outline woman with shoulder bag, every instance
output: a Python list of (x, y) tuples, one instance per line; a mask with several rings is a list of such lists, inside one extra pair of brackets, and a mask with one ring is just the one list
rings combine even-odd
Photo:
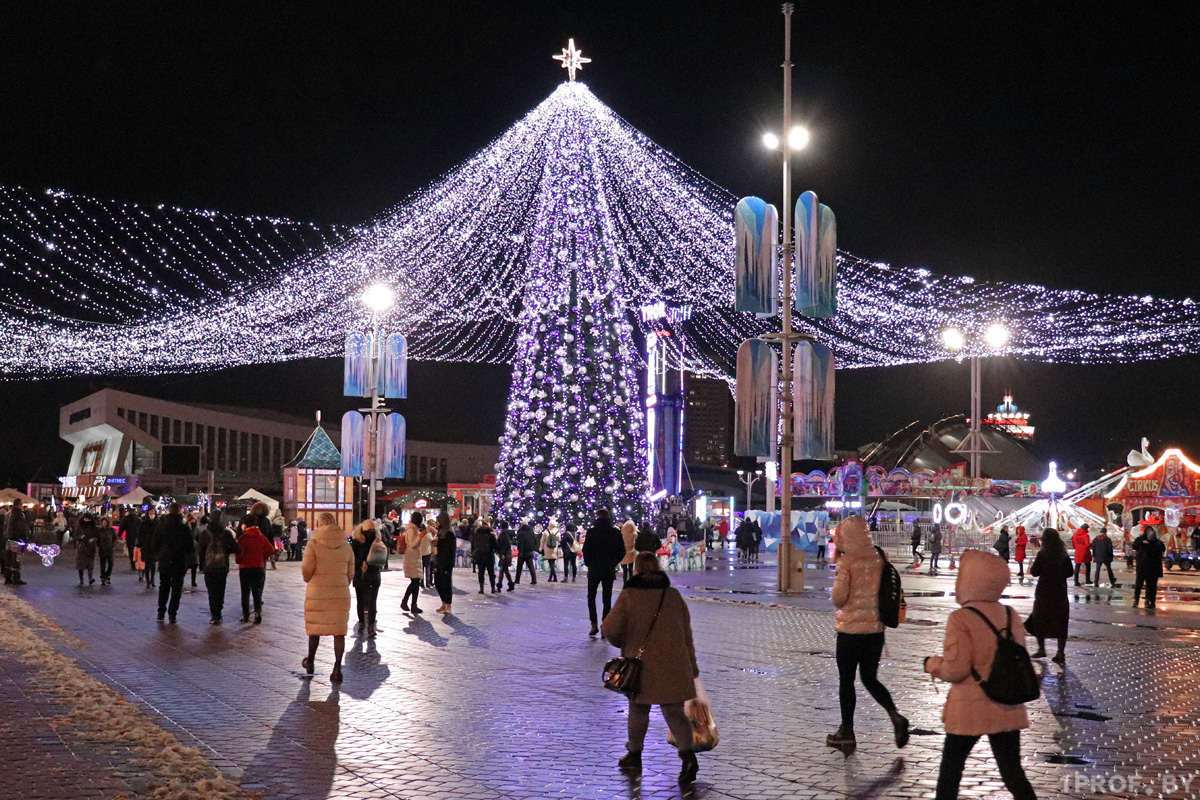
[(386, 550), (381, 543), (374, 549), (383, 553), (372, 560), (371, 555), (372, 548), (379, 539), (374, 520), (367, 519), (354, 529), (351, 544), (354, 553), (355, 565), (353, 584), (355, 588), (357, 620), (356, 631), (360, 634), (364, 632), (373, 639), (380, 630), (376, 627), (377, 613), (377, 601), (381, 582), (380, 571), (382, 566), (370, 562), (382, 560), (386, 563)]
[(308, 644), (308, 656), (302, 660), (302, 666), (308, 675), (313, 675), (316, 654), (321, 636), (334, 636), (335, 665), (330, 677), (330, 682), (339, 683), (343, 680), (341, 667), (350, 608), (350, 586), (355, 574), (355, 556), (347, 540), (345, 531), (338, 525), (335, 517), (328, 512), (322, 512), (317, 519), (318, 525), (302, 558), (302, 576), (306, 584), (304, 614)]
[(641, 659), (640, 682), (629, 703), (627, 754), (617, 763), (624, 772), (641, 773), (641, 757), (652, 705), (658, 705), (675, 739), (683, 763), (679, 779), (680, 783), (691, 783), (698, 773), (698, 761), (692, 746), (692, 725), (684, 710), (684, 703), (697, 697), (695, 680), (699, 675), (687, 605), (678, 591), (670, 586), (669, 577), (661, 570), (655, 553), (639, 553), (635, 561), (633, 577), (627, 582), (602, 625), (603, 636), (612, 644), (620, 648), (623, 656)]

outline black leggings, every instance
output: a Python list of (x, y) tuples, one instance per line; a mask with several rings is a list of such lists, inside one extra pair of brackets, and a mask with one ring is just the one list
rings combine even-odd
[(564, 547), (563, 574), (563, 581), (567, 580), (569, 574), (572, 578), (577, 577), (577, 554), (569, 551)]
[(495, 566), (492, 556), (490, 555), (485, 558), (477, 562), (477, 569), (480, 591), (483, 592), (485, 584), (485, 576), (490, 579), (490, 587), (495, 591), (496, 583)]
[(412, 578), (408, 587), (406, 590), (402, 600), (402, 606), (407, 606), (411, 595), (412, 601), (412, 608), (416, 610), (422, 582), (422, 578)]
[(499, 580), (502, 584), (506, 579), (510, 587), (514, 585), (513, 578), (511, 571), (511, 558), (510, 560), (501, 562), (499, 566)]
[(451, 605), (453, 597), (452, 592), (452, 570), (441, 570), (435, 568), (434, 577), (434, 583), (442, 603), (447, 606)]
[(375, 626), (377, 615), (377, 601), (381, 580), (377, 572), (372, 576), (362, 574), (358, 576), (355, 582), (356, 607), (357, 619), (359, 623), (371, 627)]
[(888, 691), (877, 678), (877, 671), (884, 645), (884, 633), (862, 634), (848, 634), (838, 632), (836, 643), (836, 659), (839, 675), (839, 696), (843, 729), (852, 730), (856, 699), (854, 684), (856, 671), (860, 676), (862, 684), (876, 701), (890, 714), (895, 713), (896, 707)]
[[(1004, 784), (1016, 800), (1036, 800), (1036, 795), (1020, 763), (1019, 730), (987, 735), (993, 755)], [(936, 800), (955, 800), (959, 795), (959, 787), (967, 757), (980, 737), (955, 734), (946, 734), (936, 793)]]

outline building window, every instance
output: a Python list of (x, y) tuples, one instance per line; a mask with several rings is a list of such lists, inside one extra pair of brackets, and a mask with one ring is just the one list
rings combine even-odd
[[(172, 422), (172, 441), (177, 444), (181, 442), (182, 438), (182, 424), (181, 420), (175, 419)], [(190, 443), (190, 441), (186, 443)]]
[(250, 439), (250, 471), (256, 473), (260, 471), (260, 436), (257, 434), (251, 434)]
[(171, 419), (164, 416), (161, 420), (161, 435), (160, 440), (164, 443), (172, 443), (171, 434)]
[(416, 482), (418, 475), (418, 460), (416, 456), (409, 456), (408, 461), (407, 480), (411, 482)]
[(117, 413), (118, 417), (124, 419), (125, 417), (125, 409), (120, 407), (117, 408)]
[(227, 430), (219, 427), (218, 432), (217, 469), (224, 471), (227, 467)]
[(239, 469), (240, 472), (245, 472), (249, 470), (249, 434), (246, 432), (240, 432), (238, 445)]
[(442, 458), (439, 462), (439, 478), (440, 482), (448, 482), (448, 474), (447, 459)]
[(337, 475), (314, 475), (312, 478), (314, 487), (313, 498), (313, 503), (337, 503), (340, 499), (338, 495), (338, 486), (339, 480)]
[(183, 444), (193, 444), (193, 423), (189, 422), (185, 422), (183, 428)]
[(138, 427), (144, 432), (148, 430), (147, 418), (147, 414), (141, 411), (138, 415)]
[(216, 453), (215, 440), (215, 429), (213, 426), (197, 426), (198, 437), (202, 427), (206, 428), (205, 438), (206, 460), (205, 465), (206, 469), (215, 469), (215, 457)]
[(428, 458), (425, 456), (421, 456), (419, 460), (419, 475), (421, 483), (427, 483), (429, 478), (428, 473)]
[(282, 467), (282, 452), (281, 439), (278, 437), (272, 437), (272, 471), (279, 471)]
[(149, 433), (152, 438), (159, 438), (159, 419), (158, 415), (150, 415), (150, 426)]

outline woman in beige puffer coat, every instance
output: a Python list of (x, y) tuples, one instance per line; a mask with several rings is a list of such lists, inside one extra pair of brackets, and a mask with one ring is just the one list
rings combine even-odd
[(637, 537), (637, 526), (632, 520), (626, 520), (622, 526), (621, 533), (626, 552), (624, 557), (620, 563), (622, 570), (623, 584), (631, 579), (634, 569), (634, 564), (637, 553), (635, 545)]
[(897, 747), (904, 747), (909, 739), (908, 720), (898, 712), (889, 692), (876, 676), (884, 645), (884, 627), (878, 613), (878, 596), (884, 560), (871, 541), (867, 521), (860, 516), (852, 516), (841, 522), (835, 531), (837, 566), (832, 592), (832, 601), (835, 607), (836, 659), (839, 675), (839, 696), (841, 712), (841, 727), (827, 738), (827, 745), (838, 747), (850, 747), (856, 744), (853, 723), (856, 700), (854, 683), (856, 672), (860, 675), (863, 686), (887, 712), (893, 724)]
[(341, 667), (351, 603), (349, 587), (354, 575), (354, 555), (345, 531), (339, 527), (333, 514), (322, 513), (317, 518), (318, 527), (311, 533), (302, 561), (302, 575), (307, 585), (304, 605), (306, 629), (309, 639), (308, 655), (301, 663), (308, 674), (313, 674), (315, 656), (321, 636), (330, 635), (334, 637), (335, 666), (329, 680), (339, 683), (342, 679)]
[(406, 548), (403, 559), (405, 576), (411, 581), (403, 596), (401, 607), (404, 611), (410, 611), (409, 598), (411, 597), (411, 611), (415, 614), (424, 613), (417, 604), (424, 574), (421, 550), (425, 543), (432, 538), (424, 526), (424, 515), (417, 511), (412, 514), (404, 533)]
[(1035, 794), (1020, 764), (1019, 731), (1030, 726), (1024, 705), (1003, 705), (988, 699), (979, 682), (987, 679), (996, 650), (996, 635), (988, 624), (1002, 631), (1008, 626), (1015, 641), (1024, 643), (1026, 635), (1020, 617), (998, 601), (1011, 578), (1007, 564), (989, 551), (967, 550), (962, 556), (956, 581), (956, 599), (961, 607), (948, 617), (943, 655), (926, 658), (925, 671), (936, 678), (952, 683), (943, 711), (946, 736), (936, 795), (939, 800), (957, 797), (964, 766), (971, 749), (982, 735), (987, 735), (1003, 781), (1016, 800), (1031, 800)]

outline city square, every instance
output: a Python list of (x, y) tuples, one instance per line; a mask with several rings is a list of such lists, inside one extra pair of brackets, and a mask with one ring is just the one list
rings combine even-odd
[(1189, 246), (1200, 243), (1181, 202), (1198, 177), (1174, 123), (1148, 110), (1177, 105), (1193, 71), (1171, 14), (1042, 13), (1036, 26), (1014, 9), (621, 3), (579, 9), (522, 2), (485, 7), (239, 8), (28, 8), (12, 16), (10, 111), (0, 177), (0, 601), (0, 797), (207, 800), (361, 798), (1200, 798), (1200, 423), (1200, 318)]

